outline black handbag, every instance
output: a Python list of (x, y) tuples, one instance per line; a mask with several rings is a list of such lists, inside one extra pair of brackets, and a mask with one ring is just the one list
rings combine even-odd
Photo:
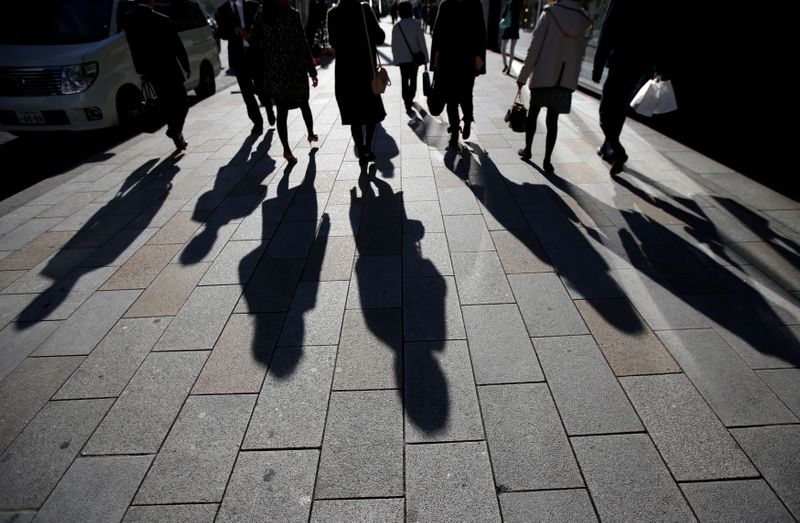
[(143, 80), (141, 89), (143, 97), (140, 107), (140, 111), (138, 117), (139, 127), (141, 131), (149, 133), (154, 133), (164, 125), (164, 119), (154, 87), (150, 82)]
[[(445, 108), (446, 102), (443, 86), (441, 85), (441, 81), (437, 81), (437, 74), (434, 74), (433, 80), (428, 90), (430, 94), (428, 94), (426, 100), (429, 113), (433, 116), (439, 116)], [(423, 90), (425, 87), (425, 79), (428, 74), (427, 70), (423, 76)]]
[(504, 119), (512, 130), (516, 132), (526, 132), (527, 114), (527, 110), (523, 102), (522, 95), (522, 87), (519, 87), (515, 100), (512, 106), (507, 112)]
[(432, 94), (432, 87), (430, 75), (427, 69), (423, 72), (422, 79), (422, 85), (423, 95), (427, 97)]

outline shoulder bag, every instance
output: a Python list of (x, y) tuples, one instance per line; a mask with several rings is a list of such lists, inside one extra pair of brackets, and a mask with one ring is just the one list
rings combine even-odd
[(398, 26), (409, 51), (412, 56), (413, 62), (417, 65), (426, 65), (427, 61), (426, 61), (424, 53), (421, 51), (415, 53), (412, 49), (403, 30), (401, 25), (398, 24)]
[(368, 45), (368, 51), (373, 72), (371, 84), (373, 93), (377, 95), (383, 94), (388, 86), (392, 84), (387, 72), (380, 62), (380, 57), (378, 54), (378, 64), (376, 65), (374, 60), (373, 49), (369, 35), (369, 29), (366, 22), (366, 18), (364, 14), (364, 9), (363, 5), (360, 5), (361, 13)]

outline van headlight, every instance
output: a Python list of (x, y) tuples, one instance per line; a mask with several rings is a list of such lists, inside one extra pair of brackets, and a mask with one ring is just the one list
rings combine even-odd
[(99, 69), (97, 62), (92, 62), (83, 64), (64, 66), (62, 69), (61, 82), (61, 90), (62, 94), (77, 94), (85, 91), (93, 84), (97, 77)]

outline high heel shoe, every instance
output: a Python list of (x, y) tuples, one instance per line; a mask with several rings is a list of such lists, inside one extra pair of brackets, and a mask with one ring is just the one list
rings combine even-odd
[(310, 133), (308, 136), (308, 141), (310, 145), (313, 142), (317, 142), (318, 140), (318, 135), (316, 134)]
[(296, 164), (298, 160), (297, 159), (290, 151), (284, 151), (283, 156), (287, 163), (292, 164)]

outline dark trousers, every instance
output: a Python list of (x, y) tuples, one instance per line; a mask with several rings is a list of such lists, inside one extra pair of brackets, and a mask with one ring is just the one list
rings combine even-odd
[(600, 125), (605, 137), (603, 148), (604, 156), (617, 157), (626, 153), (619, 139), (627, 114), (630, 102), (647, 71), (639, 68), (629, 69), (616, 67), (609, 69), (607, 78), (603, 88), (599, 111)]
[(457, 78), (449, 79), (447, 83), (446, 95), (447, 105), (446, 105), (451, 134), (457, 134), (460, 120), (459, 113), (459, 107), (460, 105), (464, 121), (473, 121), (473, 100), (472, 96), (474, 83), (475, 79), (474, 75), (464, 75)]
[(418, 65), (413, 62), (407, 63), (399, 64), (401, 76), (401, 83), (402, 97), (407, 108), (412, 104), (416, 94), (417, 87)]
[(247, 109), (248, 116), (255, 125), (263, 125), (263, 119), (260, 112), (259, 104), (256, 99), (256, 94), (261, 104), (266, 106), (268, 113), (272, 111), (271, 104), (264, 94), (264, 78), (262, 58), (259, 52), (251, 47), (244, 50), (244, 59), (242, 64), (235, 69), (237, 82), (238, 84)]
[(188, 100), (185, 88), (180, 78), (181, 77), (171, 78), (154, 78), (150, 79), (158, 98), (160, 108), (165, 118), (167, 125), (167, 136), (172, 137), (178, 137), (182, 132), (186, 116), (188, 112)]

